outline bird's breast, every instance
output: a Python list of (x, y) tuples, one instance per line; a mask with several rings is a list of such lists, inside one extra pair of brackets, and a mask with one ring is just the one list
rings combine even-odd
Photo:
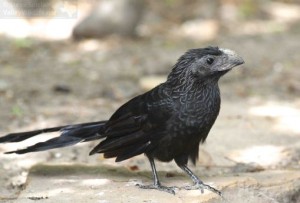
[(209, 132), (210, 129), (213, 125), (219, 113), (221, 100), (220, 99), (219, 89), (216, 85), (215, 88), (203, 88), (199, 91), (187, 91), (186, 94), (182, 94), (175, 102), (177, 108), (175, 111), (173, 118), (173, 124), (175, 125), (170, 126), (170, 130), (179, 136), (183, 135), (184, 136), (188, 135), (195, 136), (200, 135), (205, 132)]

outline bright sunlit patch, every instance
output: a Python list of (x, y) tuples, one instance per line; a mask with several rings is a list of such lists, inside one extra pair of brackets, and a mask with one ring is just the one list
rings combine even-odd
[[(11, 37), (18, 38), (35, 37), (43, 39), (57, 39), (57, 40), (70, 38), (71, 33), (73, 28), (78, 21), (75, 19), (50, 19), (46, 20), (42, 19), (39, 20), (37, 19), (33, 21), (27, 21), (24, 19), (0, 19), (1, 26), (0, 27), (0, 33)], [(18, 27), (18, 29), (15, 28)]]
[(102, 15), (109, 15), (112, 11), (113, 13), (114, 7), (115, 9), (114, 2), (107, 1), (103, 1), (101, 6), (100, 9), (102, 11)]
[[(25, 21), (27, 20), (21, 19), (1, 19), (0, 34), (4, 34), (9, 36), (18, 38), (25, 37), (29, 36), (30, 30), (30, 26), (28, 22)], [(15, 28), (17, 27), (18, 29)]]
[(229, 155), (229, 158), (237, 162), (246, 163), (256, 163), (262, 166), (266, 166), (275, 165), (279, 163), (283, 158), (284, 157), (283, 148), (278, 146), (269, 145), (266, 145), (262, 146), (255, 146), (241, 150), (236, 151)]
[(90, 51), (95, 51), (99, 49), (100, 48), (104, 48), (106, 47), (102, 44), (101, 43), (99, 40), (86, 40), (84, 41), (83, 41), (80, 43), (78, 48), (81, 50), (89, 52)]
[(299, 20), (300, 18), (300, 6), (296, 4), (290, 4), (278, 2), (271, 2), (273, 3), (269, 4), (267, 9), (266, 10), (270, 13), (273, 18), (279, 21), (290, 22), (295, 22)]
[(300, 112), (299, 108), (293, 106), (288, 104), (274, 103), (269, 103), (262, 105), (253, 107), (249, 109), (250, 114), (257, 116), (266, 117), (270, 117), (275, 119), (276, 125), (274, 125), (275, 130), (280, 130), (280, 131), (296, 133), (300, 133)]
[(63, 179), (58, 179), (53, 182), (56, 182), (54, 183), (58, 185), (67, 184), (65, 183), (70, 184), (75, 183), (78, 181), (73, 179), (61, 178)]
[(104, 185), (109, 183), (111, 181), (107, 179), (86, 179), (81, 181), (82, 185), (89, 186), (93, 187), (98, 186)]

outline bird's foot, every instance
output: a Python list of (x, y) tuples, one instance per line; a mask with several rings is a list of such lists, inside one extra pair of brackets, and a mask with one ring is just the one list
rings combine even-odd
[(136, 184), (136, 186), (137, 186), (142, 189), (155, 189), (161, 191), (167, 192), (172, 194), (175, 195), (175, 190), (179, 188), (175, 187), (169, 187), (163, 186), (159, 184), (149, 185)]
[(222, 197), (222, 193), (218, 190), (208, 185), (203, 183), (204, 182), (197, 182), (197, 183), (191, 186), (184, 186), (183, 189), (188, 190), (196, 190), (200, 189), (202, 194), (203, 192), (204, 194), (204, 189), (205, 189), (217, 194)]

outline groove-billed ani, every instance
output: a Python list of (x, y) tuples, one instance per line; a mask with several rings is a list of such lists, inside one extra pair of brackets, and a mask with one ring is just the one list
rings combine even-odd
[(165, 162), (175, 160), (176, 164), (191, 177), (195, 185), (183, 187), (186, 189), (199, 189), (203, 192), (204, 188), (221, 195), (220, 191), (202, 182), (186, 165), (190, 159), (194, 165), (198, 157), (199, 145), (204, 142), (219, 113), (220, 107), (220, 93), (218, 85), (218, 81), (222, 75), (226, 73), (234, 67), (244, 63), (243, 59), (234, 52), (230, 50), (216, 47), (206, 47), (208, 48), (191, 49), (179, 58), (168, 77), (166, 82), (161, 84), (149, 91), (132, 99), (123, 105), (113, 114), (109, 120), (90, 123), (63, 126), (27, 132), (8, 134), (0, 139), (0, 143), (13, 142), (19, 142), (42, 133), (61, 131), (60, 136), (51, 139), (47, 141), (38, 143), (27, 148), (9, 152), (7, 154), (13, 153), (20, 154), (31, 152), (41, 151), (68, 146), (83, 142), (102, 139), (100, 143), (90, 152), (90, 156), (96, 153), (103, 153), (105, 158), (116, 158), (117, 162), (122, 161), (143, 153), (148, 157), (151, 165), (154, 181), (154, 185), (139, 185), (140, 188), (151, 189), (155, 189), (175, 194), (174, 187), (167, 187), (160, 184), (155, 167), (154, 159)]

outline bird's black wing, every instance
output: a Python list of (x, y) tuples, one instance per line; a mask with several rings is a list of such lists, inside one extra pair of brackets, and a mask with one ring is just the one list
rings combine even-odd
[(116, 161), (121, 161), (146, 152), (151, 148), (155, 147), (151, 141), (154, 137), (163, 136), (167, 120), (172, 116), (172, 100), (169, 94), (168, 88), (167, 88), (162, 84), (146, 93), (134, 98), (119, 108), (112, 116), (107, 123), (105, 133), (106, 139), (97, 145), (89, 154), (100, 153), (104, 153), (104, 158), (109, 158), (116, 157)]

